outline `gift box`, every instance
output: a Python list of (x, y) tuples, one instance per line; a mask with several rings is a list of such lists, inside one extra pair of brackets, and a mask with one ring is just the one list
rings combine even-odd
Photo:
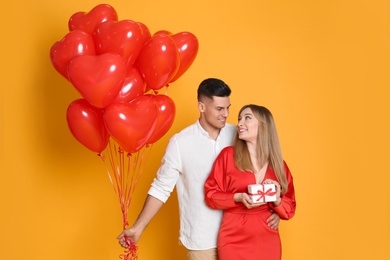
[(275, 184), (250, 184), (252, 185), (248, 185), (248, 192), (250, 197), (254, 203), (256, 203), (271, 202), (276, 201), (276, 189)]

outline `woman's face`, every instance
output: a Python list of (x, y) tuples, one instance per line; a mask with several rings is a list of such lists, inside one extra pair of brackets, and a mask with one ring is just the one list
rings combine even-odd
[(239, 139), (249, 142), (256, 142), (258, 133), (258, 126), (259, 122), (252, 112), (253, 111), (249, 108), (245, 108), (240, 114), (238, 118), (238, 123), (237, 127), (238, 135)]

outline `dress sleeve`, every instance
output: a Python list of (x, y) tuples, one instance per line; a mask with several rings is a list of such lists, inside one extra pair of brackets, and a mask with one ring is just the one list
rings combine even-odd
[(228, 185), (226, 175), (229, 165), (228, 161), (229, 154), (228, 150), (225, 149), (220, 152), (213, 165), (211, 172), (204, 185), (205, 189), (205, 196), (206, 204), (210, 207), (216, 209), (225, 209), (238, 206), (234, 200), (234, 193), (227, 191)]
[(284, 164), (287, 180), (288, 185), (287, 192), (281, 196), (281, 202), (278, 206), (274, 206), (274, 204), (273, 203), (269, 203), (271, 208), (278, 214), (281, 219), (287, 220), (292, 218), (295, 214), (296, 207), (295, 194), (294, 188), (293, 179), (292, 175), (286, 163), (284, 161)]

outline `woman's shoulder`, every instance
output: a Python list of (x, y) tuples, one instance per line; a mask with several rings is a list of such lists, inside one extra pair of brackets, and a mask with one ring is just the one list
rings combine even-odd
[(232, 146), (227, 146), (223, 148), (217, 156), (217, 160), (228, 161), (234, 160), (234, 150)]
[(233, 146), (228, 146), (224, 148), (223, 148), (220, 153), (223, 154), (234, 154), (234, 150)]

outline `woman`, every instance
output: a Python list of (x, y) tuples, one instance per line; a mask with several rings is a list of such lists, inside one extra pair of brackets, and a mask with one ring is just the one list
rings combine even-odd
[[(247, 259), (254, 260), (281, 260), (281, 243), (278, 231), (267, 226), (266, 219), (275, 211), (281, 219), (288, 220), (294, 216), (296, 206), (293, 179), (289, 169), (283, 159), (275, 124), (271, 112), (265, 107), (250, 104), (241, 108), (238, 119), (237, 132), (232, 146), (223, 149), (214, 163), (213, 168), (205, 184), (205, 193), (207, 205), (215, 209), (224, 209), (224, 214), (218, 237), (218, 252), (220, 260), (238, 259), (243, 260)], [(276, 202), (254, 203), (247, 193), (248, 185), (253, 184), (267, 184), (275, 184), (276, 190)]]

